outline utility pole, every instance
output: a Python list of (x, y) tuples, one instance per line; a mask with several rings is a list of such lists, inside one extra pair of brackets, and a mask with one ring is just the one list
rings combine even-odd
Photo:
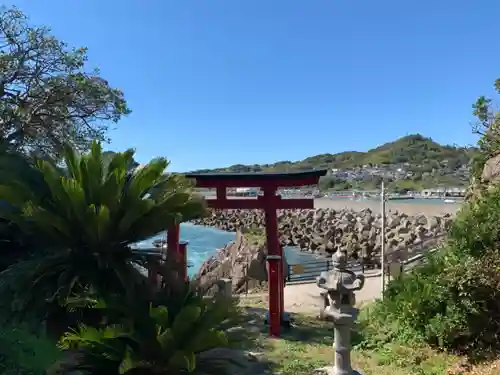
[(386, 203), (385, 190), (384, 181), (382, 181), (381, 186), (381, 191), (380, 195), (381, 199), (381, 234), (380, 232), (381, 238), (381, 281), (382, 299), (385, 288), (385, 267), (386, 269), (385, 260), (385, 246), (386, 238), (385, 240), (386, 226), (386, 218), (385, 201)]

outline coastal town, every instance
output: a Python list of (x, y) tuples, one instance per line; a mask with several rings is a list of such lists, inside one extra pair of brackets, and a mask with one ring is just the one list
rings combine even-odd
[[(347, 186), (351, 187), (353, 191), (358, 191), (362, 197), (370, 197), (374, 191), (365, 191), (364, 187), (367, 183), (374, 187), (380, 187), (383, 180), (388, 186), (394, 185), (398, 186), (398, 182), (424, 180), (438, 176), (448, 176), (452, 182), (445, 184), (438, 184), (417, 190), (411, 183), (405, 187), (401, 187), (391, 194), (392, 199), (404, 197), (408, 199), (419, 198), (434, 198), (461, 197), (465, 196), (466, 190), (464, 186), (470, 179), (470, 170), (469, 165), (463, 164), (453, 169), (449, 167), (447, 159), (442, 162), (441, 168), (430, 168), (420, 165), (415, 166), (408, 163), (404, 163), (392, 165), (365, 165), (358, 167), (344, 169), (332, 168), (329, 178), (344, 182)], [(335, 194), (327, 191), (325, 195), (330, 195)]]
[(378, 164), (372, 165), (368, 164), (357, 167), (341, 169), (339, 168), (331, 168), (331, 177), (353, 183), (358, 182), (384, 180), (390, 182), (402, 180), (414, 180), (419, 178), (424, 179), (437, 176), (452, 176), (458, 181), (468, 182), (470, 178), (469, 164), (463, 164), (453, 168), (448, 165), (448, 161), (444, 160), (440, 166), (436, 168), (430, 167), (423, 165), (413, 165), (406, 163), (387, 165)]

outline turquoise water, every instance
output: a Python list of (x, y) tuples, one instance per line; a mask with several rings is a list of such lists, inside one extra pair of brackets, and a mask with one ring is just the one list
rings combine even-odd
[[(216, 249), (222, 247), (235, 239), (235, 233), (228, 232), (212, 228), (186, 224), (181, 224), (180, 235), (182, 241), (188, 241), (188, 262), (193, 265), (188, 270), (189, 275), (191, 276), (197, 273), (202, 263), (211, 256), (215, 255)], [(297, 263), (304, 262), (309, 260), (316, 259), (316, 256), (308, 253), (304, 253), (294, 248), (284, 248), (288, 263)], [(152, 240), (164, 238), (164, 235), (160, 235), (149, 240), (139, 243), (137, 247), (148, 248), (153, 247)]]

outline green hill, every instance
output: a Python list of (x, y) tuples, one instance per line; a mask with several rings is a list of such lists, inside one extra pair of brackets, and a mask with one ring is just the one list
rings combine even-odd
[(472, 148), (450, 146), (448, 145), (443, 146), (419, 134), (405, 136), (393, 142), (384, 144), (366, 152), (350, 151), (334, 154), (321, 154), (307, 158), (303, 160), (294, 162), (290, 161), (281, 161), (271, 164), (237, 165), (221, 168), (199, 170), (195, 172), (248, 172), (271, 171), (289, 171), (328, 168), (342, 169), (358, 167), (365, 165), (394, 165), (406, 163), (417, 166), (435, 166), (447, 164), (449, 168), (454, 169), (464, 164), (468, 164), (476, 149)]
[[(467, 166), (476, 152), (476, 148), (459, 147), (439, 144), (430, 139), (419, 134), (409, 135), (377, 147), (366, 152), (350, 151), (334, 154), (321, 154), (298, 161), (282, 161), (270, 164), (243, 165), (239, 164), (223, 168), (199, 170), (195, 172), (232, 172), (295, 171), (315, 169), (328, 169), (334, 171), (333, 176), (323, 179), (322, 187), (326, 188), (350, 189), (354, 187), (359, 188), (376, 188), (382, 179), (390, 183), (392, 188), (396, 190), (405, 190), (439, 186), (462, 186), (467, 184), (469, 180), (468, 170)], [(350, 174), (347, 178), (344, 173)]]

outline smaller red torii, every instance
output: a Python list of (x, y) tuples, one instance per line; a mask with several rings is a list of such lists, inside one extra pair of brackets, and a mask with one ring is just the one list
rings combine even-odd
[[(219, 209), (263, 209), (265, 213), (267, 246), (269, 309), (269, 336), (274, 337), (279, 337), (282, 314), (284, 278), (282, 256), (282, 248), (279, 241), (277, 209), (314, 209), (314, 200), (302, 198), (296, 199), (284, 199), (276, 193), (279, 188), (286, 188), (299, 187), (318, 184), (319, 178), (326, 175), (327, 170), (315, 170), (304, 172), (276, 173), (265, 172), (255, 173), (189, 173), (184, 176), (196, 179), (196, 186), (202, 188), (216, 188), (216, 199), (206, 199), (209, 207)], [(255, 199), (227, 198), (227, 188), (238, 188), (236, 187), (255, 188), (260, 188), (263, 194)], [(172, 247), (176, 248), (179, 236), (177, 231), (172, 237)]]

